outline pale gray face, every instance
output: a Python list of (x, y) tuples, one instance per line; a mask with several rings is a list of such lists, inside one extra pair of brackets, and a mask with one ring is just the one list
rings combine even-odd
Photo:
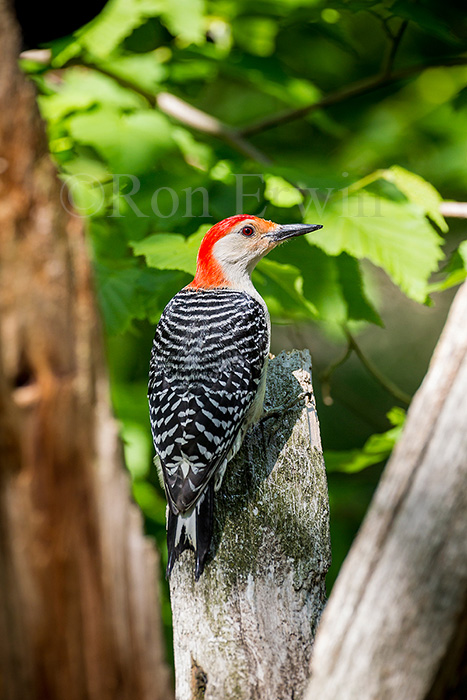
[(226, 274), (227, 278), (233, 280), (246, 272), (250, 273), (262, 257), (279, 244), (291, 238), (320, 229), (322, 225), (292, 224), (283, 225), (257, 218), (243, 220), (228, 233), (214, 244), (213, 249), (214, 256)]

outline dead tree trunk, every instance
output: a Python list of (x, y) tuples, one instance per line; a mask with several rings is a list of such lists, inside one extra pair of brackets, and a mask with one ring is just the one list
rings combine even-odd
[(387, 467), (364, 524), (336, 582), (318, 633), (312, 661), (312, 676), (305, 700), (436, 700), (467, 697), (467, 660), (465, 655), (467, 639), (467, 286), (465, 282), (455, 299), (428, 373), (411, 406), (403, 435)]
[(130, 501), (127, 478), (124, 474), (116, 425), (111, 413), (101, 337), (81, 220), (66, 213), (60, 202), (60, 184), (48, 155), (44, 129), (36, 108), (34, 90), (17, 69), (18, 35), (6, 0), (0, 0), (0, 168), (1, 172), (0, 229), (0, 695), (3, 700), (164, 700), (171, 697), (168, 674), (164, 661), (156, 584), (158, 563), (154, 548), (143, 538), (140, 514)]
[[(282, 700), (299, 697), (305, 686), (314, 633), (325, 601), (325, 576), (330, 563), (329, 516), (327, 486), (314, 399), (302, 399), (296, 407), (258, 425), (249, 434), (240, 453), (229, 467), (217, 501), (213, 555), (198, 583), (194, 581), (192, 552), (185, 552), (174, 569), (171, 580), (176, 676), (176, 696), (178, 700)], [(284, 405), (304, 391), (311, 391), (311, 359), (307, 350), (280, 355), (269, 363), (266, 405)]]

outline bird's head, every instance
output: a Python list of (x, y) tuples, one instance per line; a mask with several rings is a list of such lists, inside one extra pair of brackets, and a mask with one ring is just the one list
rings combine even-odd
[(242, 288), (259, 260), (275, 247), (290, 238), (298, 236), (320, 229), (322, 225), (294, 224), (282, 225), (253, 216), (245, 215), (236, 215), (228, 218), (216, 224), (205, 234), (198, 252), (196, 277), (188, 287), (196, 289), (222, 287)]

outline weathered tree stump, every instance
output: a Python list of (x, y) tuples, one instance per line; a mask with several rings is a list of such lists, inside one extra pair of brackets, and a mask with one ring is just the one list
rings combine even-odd
[(315, 630), (325, 602), (325, 576), (330, 564), (329, 515), (327, 485), (311, 379), (311, 358), (307, 350), (283, 353), (269, 363), (265, 408), (285, 405), (303, 392), (310, 392), (310, 398), (299, 400), (296, 406), (255, 426), (249, 433), (239, 454), (228, 467), (224, 483), (216, 499), (214, 539), (209, 561), (199, 582), (194, 582), (194, 561), (192, 552), (185, 552), (175, 567), (171, 579), (171, 599), (173, 613), (177, 700), (277, 700), (299, 698), (305, 686)]

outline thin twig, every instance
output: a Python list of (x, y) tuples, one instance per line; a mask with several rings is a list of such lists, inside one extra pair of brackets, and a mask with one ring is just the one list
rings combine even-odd
[(382, 70), (382, 74), (386, 76), (390, 76), (394, 63), (394, 61), (404, 33), (408, 25), (408, 20), (403, 20), (400, 25), (399, 28), (395, 34), (391, 35), (391, 43), (388, 55), (386, 59)]
[(440, 203), (440, 212), (444, 217), (449, 218), (467, 218), (467, 202), (445, 201)]
[(390, 26), (390, 21), (395, 16), (391, 15), (385, 17), (375, 10), (371, 9), (368, 9), (367, 12), (375, 17), (379, 21), (380, 21), (383, 29), (388, 38), (392, 40), (394, 39), (394, 34)]
[(333, 399), (331, 395), (330, 384), (330, 380), (334, 372), (343, 364), (344, 364), (351, 354), (353, 349), (349, 342), (344, 353), (340, 358), (329, 364), (320, 374), (319, 379), (321, 383), (322, 398), (325, 405), (333, 405)]
[(385, 86), (411, 77), (431, 68), (444, 66), (449, 67), (467, 64), (467, 57), (457, 57), (430, 64), (418, 65), (396, 71), (389, 75), (380, 74), (358, 81), (325, 96), (318, 101), (304, 107), (286, 111), (267, 117), (239, 130), (242, 137), (248, 137), (304, 117), (317, 110), (340, 103), (348, 99), (368, 93)]
[(397, 400), (407, 405), (409, 405), (411, 401), (411, 396), (396, 386), (392, 381), (385, 377), (371, 361), (366, 357), (346, 326), (344, 330), (349, 344), (365, 368), (374, 379), (389, 393)]

